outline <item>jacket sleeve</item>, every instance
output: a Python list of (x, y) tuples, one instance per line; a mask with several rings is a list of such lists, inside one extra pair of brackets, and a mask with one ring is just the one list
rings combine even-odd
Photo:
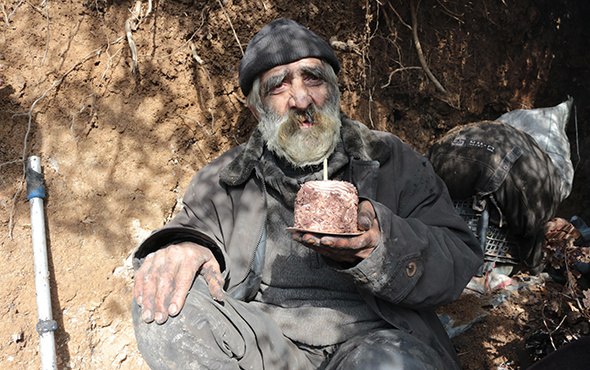
[(367, 258), (344, 272), (352, 275), (360, 289), (386, 301), (413, 309), (435, 308), (453, 301), (457, 298), (483, 261), (483, 252), (477, 240), (464, 221), (456, 212), (444, 183), (434, 172), (427, 160), (418, 154), (406, 148), (394, 158), (403, 164), (394, 170), (395, 176), (385, 196), (378, 197), (382, 202), (371, 200), (376, 212), (381, 230), (381, 243)]

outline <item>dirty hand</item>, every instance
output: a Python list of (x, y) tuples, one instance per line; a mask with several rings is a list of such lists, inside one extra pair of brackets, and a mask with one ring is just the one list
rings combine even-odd
[(582, 237), (582, 235), (579, 230), (574, 227), (570, 222), (562, 218), (558, 218), (556, 217), (546, 223), (544, 228), (545, 238), (546, 241), (561, 240), (569, 240), (574, 241)]
[(376, 248), (380, 241), (381, 237), (379, 225), (373, 205), (368, 201), (364, 201), (359, 204), (358, 223), (358, 229), (365, 232), (358, 236), (336, 237), (338, 236), (323, 236), (321, 234), (297, 232), (293, 234), (293, 239), (324, 256), (328, 257), (338, 262), (357, 263), (368, 256)]
[(134, 296), (137, 303), (142, 309), (142, 317), (145, 322), (149, 323), (155, 320), (159, 324), (166, 322), (169, 316), (176, 316), (183, 307), (185, 299), (197, 273), (204, 277), (208, 285), (211, 296), (216, 300), (223, 301), (223, 279), (221, 275), (219, 263), (209, 249), (191, 242), (182, 242), (159, 250), (148, 255), (140, 268), (136, 273), (135, 278)]

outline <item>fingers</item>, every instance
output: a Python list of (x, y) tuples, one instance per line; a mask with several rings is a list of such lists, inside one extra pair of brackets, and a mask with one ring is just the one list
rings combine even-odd
[(577, 240), (582, 236), (580, 232), (568, 221), (562, 218), (555, 218), (548, 222), (547, 222), (544, 228), (545, 238), (547, 241), (563, 239), (564, 240)]
[(220, 268), (218, 263), (214, 258), (203, 265), (200, 273), (205, 279), (208, 285), (211, 296), (216, 300), (220, 302), (224, 301), (223, 296), (223, 287), (224, 281), (221, 275)]
[(134, 295), (137, 303), (142, 307), (142, 319), (146, 322), (150, 322), (154, 320), (155, 298), (155, 293), (157, 289), (156, 282), (153, 278), (153, 272), (154, 260), (156, 257), (154, 253), (147, 256), (142, 265), (135, 275)]
[(375, 211), (373, 205), (368, 201), (364, 201), (359, 204), (358, 219), (358, 226), (359, 230), (364, 231), (369, 230), (372, 226), (373, 222), (376, 218)]
[(307, 247), (325, 256), (341, 262), (357, 262), (369, 256), (379, 243), (381, 238), (381, 233), (375, 210), (370, 201), (364, 201), (359, 204), (358, 221), (358, 229), (365, 232), (358, 236), (339, 237), (337, 236), (322, 236), (321, 234), (307, 233), (293, 233), (293, 239), (301, 243)]
[(172, 245), (149, 255), (136, 273), (134, 293), (136, 301), (142, 308), (142, 319), (148, 323), (154, 321), (159, 324), (166, 322), (169, 316), (176, 316), (183, 307), (186, 297), (198, 271), (203, 275), (208, 284), (212, 297), (219, 301), (223, 301), (223, 281), (219, 264), (209, 249), (191, 242), (184, 242), (177, 245)]
[(320, 243), (318, 246), (314, 245), (308, 245), (309, 248), (324, 256), (340, 262), (356, 263), (360, 262), (363, 258), (361, 256), (361, 250), (346, 249), (342, 249), (330, 247), (327, 247)]
[(144, 282), (144, 278), (147, 270), (149, 270), (149, 259), (150, 255), (144, 260), (144, 262), (141, 267), (136, 271), (134, 279), (134, 297), (138, 305), (142, 307), (143, 290)]
[(166, 321), (167, 317), (167, 304), (170, 298), (170, 293), (172, 289), (174, 274), (168, 271), (164, 267), (168, 261), (168, 250), (161, 250), (148, 256), (141, 267), (146, 269), (141, 279), (136, 278), (136, 282), (143, 285), (142, 292), (139, 301), (143, 309), (142, 318), (145, 322), (150, 322), (155, 321), (160, 324)]
[[(155, 320), (157, 324), (162, 324), (167, 321), (169, 314), (169, 307), (171, 298), (175, 283), (175, 274), (168, 270), (159, 266), (158, 271), (159, 275), (157, 283), (152, 284), (156, 286), (155, 295), (155, 300), (154, 315), (147, 318)], [(152, 285), (150, 280), (148, 287)]]
[(373, 227), (366, 232), (358, 236), (348, 237), (322, 236), (318, 234), (306, 233), (294, 233), (293, 238), (307, 247), (325, 256), (341, 262), (358, 262), (362, 259), (366, 258), (374, 249), (378, 245), (380, 238), (380, 233), (377, 222), (374, 218), (373, 223), (377, 228)]

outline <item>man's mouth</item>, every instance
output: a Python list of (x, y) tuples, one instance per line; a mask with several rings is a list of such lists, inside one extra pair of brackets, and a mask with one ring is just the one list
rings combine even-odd
[(312, 115), (309, 113), (308, 113), (298, 116), (299, 128), (303, 129), (307, 129), (312, 128), (314, 124)]
[(313, 127), (313, 123), (308, 121), (309, 120), (303, 120), (305, 121), (300, 121), (299, 126), (302, 129), (306, 129), (311, 128)]

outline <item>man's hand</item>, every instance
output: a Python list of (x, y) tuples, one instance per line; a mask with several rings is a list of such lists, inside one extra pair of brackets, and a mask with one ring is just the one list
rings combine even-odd
[(379, 243), (381, 238), (379, 225), (373, 205), (368, 201), (364, 201), (359, 205), (358, 224), (359, 230), (366, 232), (358, 236), (347, 237), (323, 236), (320, 234), (295, 232), (292, 238), (320, 254), (339, 262), (357, 263), (368, 256), (376, 248)]
[(197, 273), (204, 277), (208, 285), (211, 296), (216, 300), (223, 301), (223, 279), (221, 275), (219, 264), (209, 249), (191, 242), (183, 242), (176, 245), (171, 245), (148, 255), (142, 265), (138, 270), (135, 276), (134, 296), (136, 301), (142, 308), (142, 319), (148, 323), (154, 321), (159, 324), (166, 322), (169, 316), (176, 316), (183, 307), (185, 299)]

